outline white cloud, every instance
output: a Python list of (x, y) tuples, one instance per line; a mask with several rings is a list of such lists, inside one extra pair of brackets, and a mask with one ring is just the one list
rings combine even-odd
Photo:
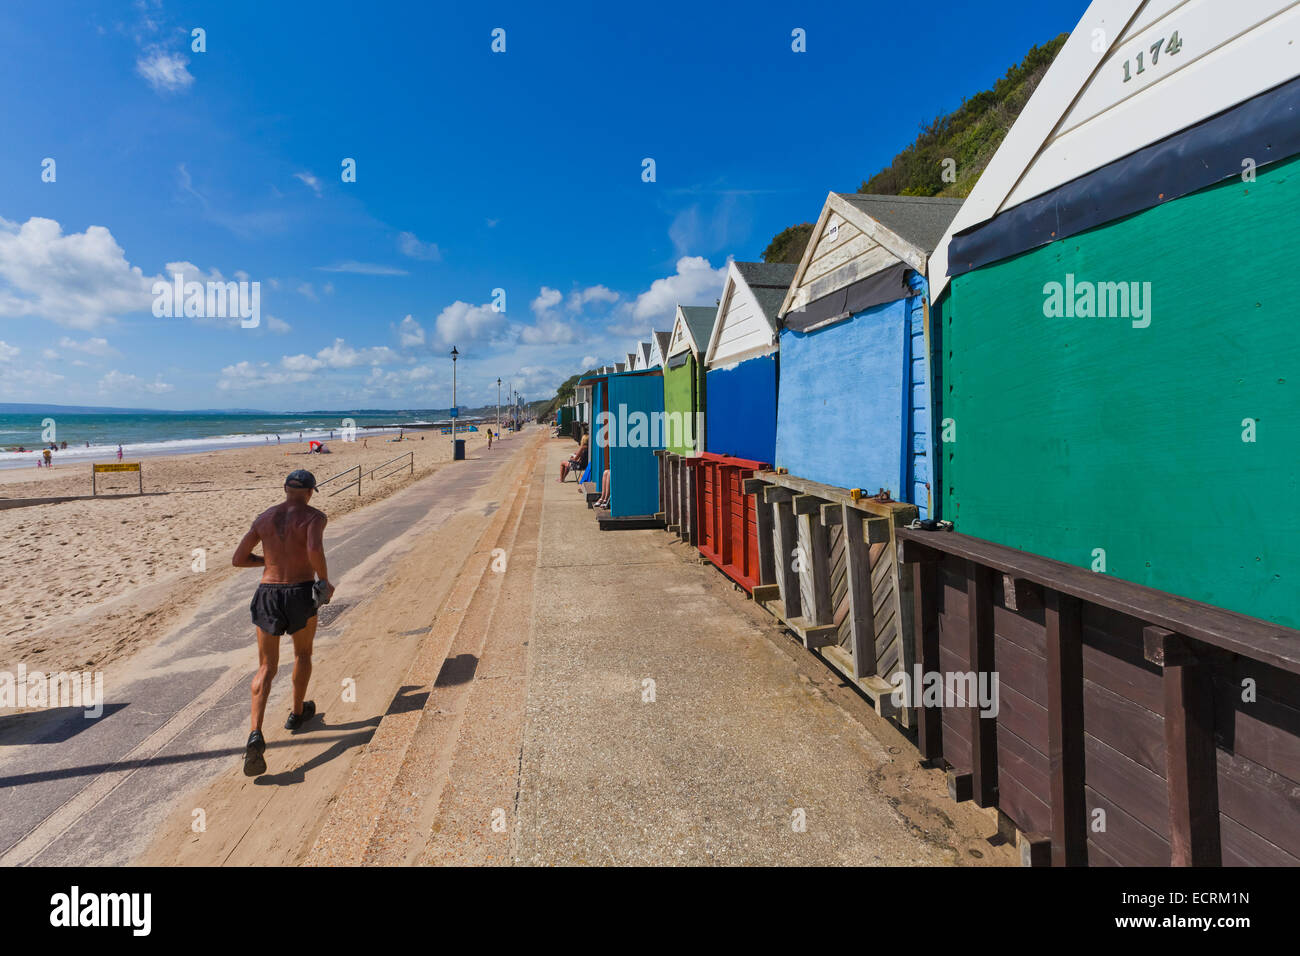
[(155, 91), (162, 93), (173, 93), (187, 89), (194, 83), (194, 77), (188, 70), (189, 60), (182, 55), (169, 52), (155, 46), (145, 51), (136, 61), (137, 72), (146, 80)]
[(531, 308), (534, 313), (541, 316), (555, 307), (563, 300), (563, 294), (558, 290), (543, 286), (538, 295), (531, 303)]
[(581, 340), (584, 336), (584, 330), (575, 323), (551, 317), (540, 318), (532, 325), (524, 325), (520, 327), (520, 339), (523, 343), (531, 345), (550, 344), (570, 344)]
[(489, 341), (502, 337), (507, 325), (504, 314), (494, 310), (490, 304), (476, 306), (458, 300), (442, 310), (435, 321), (435, 327), (440, 343), (449, 346), (467, 342)]
[(437, 244), (422, 242), (413, 232), (405, 231), (398, 236), (398, 245), (401, 252), (411, 258), (428, 261), (440, 261), (442, 256)]
[(426, 341), (426, 334), (424, 328), (408, 313), (397, 327), (399, 343), (402, 348), (410, 348), (424, 345)]
[(8, 363), (18, 356), (21, 350), (17, 347), (8, 345), (4, 340), (0, 340), (0, 363)]
[(314, 301), (318, 301), (318, 297), (311, 283), (304, 282), (299, 285), (297, 289), (298, 293)]
[(231, 366), (223, 367), (216, 387), (222, 391), (264, 388), (300, 383), (312, 378), (312, 372), (304, 371), (285, 370), (264, 362), (254, 364), (247, 361), (242, 361)]
[(568, 308), (572, 311), (581, 311), (587, 304), (598, 303), (612, 304), (618, 301), (619, 295), (603, 285), (597, 285), (588, 288), (571, 292), (568, 301)]
[[(0, 394), (8, 394), (22, 396), (24, 400), (29, 400), (33, 393), (58, 388), (65, 376), (37, 367), (16, 366), (5, 369), (5, 374), (0, 377)], [(52, 395), (49, 400), (57, 402), (57, 395)]]
[(386, 346), (358, 349), (347, 346), (342, 338), (337, 338), (332, 345), (317, 352), (317, 359), (325, 366), (331, 368), (349, 368), (365, 365), (374, 365), (390, 363), (397, 359), (397, 354)]
[(102, 377), (98, 385), (99, 391), (104, 394), (110, 394), (133, 393), (142, 391), (154, 394), (164, 394), (174, 390), (174, 385), (164, 382), (160, 373), (153, 382), (144, 381), (132, 374), (113, 370)]
[(349, 260), (332, 266), (321, 266), (316, 268), (321, 271), (340, 273), (349, 273), (367, 275), (378, 275), (393, 276), (410, 274), (405, 270), (379, 264), (367, 263)]
[(84, 233), (64, 234), (58, 221), (33, 217), (20, 227), (0, 218), (0, 317), (39, 316), (70, 327), (89, 330), (112, 323), (117, 315), (150, 309), (152, 280), (127, 262), (123, 251), (105, 226), (89, 226)]
[(322, 196), (322, 185), (319, 179), (309, 171), (293, 173), (294, 177), (298, 179), (310, 188), (311, 188), (318, 198)]
[(79, 351), (96, 357), (115, 357), (121, 354), (118, 350), (112, 347), (104, 337), (93, 337), (79, 342), (67, 336), (62, 336), (58, 343), (59, 347)]
[(320, 360), (304, 354), (282, 357), (280, 364), (282, 368), (293, 372), (303, 371), (308, 372), (315, 371), (323, 367), (324, 363)]
[(429, 395), (435, 387), (436, 373), (431, 365), (418, 365), (407, 369), (393, 370), (385, 370), (378, 367), (373, 368), (363, 387), (363, 392), (369, 395), (381, 394), (392, 399), (403, 400), (412, 395)]
[(625, 318), (632, 320), (610, 328), (618, 334), (645, 335), (651, 327), (668, 328), (675, 318), (676, 305), (714, 305), (721, 292), (726, 273), (726, 265), (714, 269), (706, 258), (684, 256), (677, 261), (675, 275), (658, 279), (625, 310)]
[(291, 325), (275, 316), (268, 314), (266, 318), (268, 331), (278, 334), (286, 334), (291, 331)]

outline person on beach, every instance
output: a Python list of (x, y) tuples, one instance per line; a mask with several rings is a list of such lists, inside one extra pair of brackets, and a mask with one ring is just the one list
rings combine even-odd
[(44, 460), (44, 464), (46, 468), (52, 467), (52, 454), (50, 449), (48, 448), (43, 450), (42, 456)]
[(121, 444), (118, 444), (116, 456), (118, 461), (122, 461), (123, 455), (123, 448)]
[(492, 433), (489, 428), (487, 431), (487, 448), (490, 450), (492, 446), (493, 437)]
[[(293, 641), (295, 659), (292, 675), (292, 708), (284, 728), (294, 732), (315, 715), (314, 701), (304, 700), (312, 669), (312, 647), (317, 625), (318, 596), (327, 604), (335, 589), (329, 580), (322, 536), (327, 522), (324, 513), (308, 505), (317, 482), (310, 472), (298, 468), (285, 479), (285, 500), (257, 517), (237, 547), (231, 562), (236, 567), (263, 567), (261, 580), (249, 606), (257, 638), (260, 665), (251, 685), (250, 731), (244, 758), (244, 775), (257, 776), (266, 771), (262, 725), (271, 685), (278, 669), (280, 637), (287, 633)], [(261, 556), (251, 553), (260, 540), (264, 550)]]

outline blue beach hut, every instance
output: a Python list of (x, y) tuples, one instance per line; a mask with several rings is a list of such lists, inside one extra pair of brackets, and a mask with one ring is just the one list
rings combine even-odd
[(704, 450), (713, 454), (770, 463), (775, 460), (777, 402), (778, 314), (798, 268), (795, 264), (732, 262), (729, 267), (705, 356), (707, 403)]
[(962, 204), (958, 199), (830, 193), (781, 308), (780, 385), (777, 406), (775, 464), (804, 479), (839, 488), (860, 488), (871, 495), (886, 490), (893, 500), (915, 503), (922, 516), (934, 516), (938, 499), (935, 477), (935, 398), (927, 276), (928, 259)]

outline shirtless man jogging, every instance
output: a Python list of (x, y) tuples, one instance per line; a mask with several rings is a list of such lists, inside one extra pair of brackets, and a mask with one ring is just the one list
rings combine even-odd
[[(329, 583), (323, 541), (326, 516), (308, 504), (317, 482), (311, 473), (302, 469), (293, 471), (285, 481), (285, 500), (257, 517), (235, 551), (232, 562), (235, 567), (264, 567), (261, 581), (249, 606), (257, 634), (260, 667), (252, 681), (251, 726), (244, 761), (244, 774), (254, 777), (266, 772), (262, 723), (271, 685), (279, 665), (279, 638), (288, 632), (292, 637), (295, 659), (292, 677), (292, 710), (284, 728), (295, 731), (315, 715), (315, 702), (304, 700), (312, 668), (311, 655), (317, 620), (316, 579), (323, 588), (323, 599), (327, 603), (335, 588)], [(264, 548), (262, 557), (251, 553), (260, 540)]]

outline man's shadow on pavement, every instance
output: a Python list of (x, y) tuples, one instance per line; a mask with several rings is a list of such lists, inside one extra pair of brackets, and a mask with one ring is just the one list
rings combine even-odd
[(341, 755), (348, 750), (365, 744), (372, 738), (382, 718), (378, 715), (365, 720), (341, 725), (329, 725), (324, 722), (325, 712), (319, 712), (305, 728), (292, 735), (293, 739), (310, 737), (312, 731), (330, 730), (334, 731), (347, 730), (356, 731), (337, 738), (331, 746), (295, 769), (276, 774), (263, 774), (255, 778), (254, 784), (260, 786), (286, 786), (304, 782), (306, 772), (323, 765)]
[(348, 750), (365, 744), (372, 738), (383, 717), (391, 714), (406, 713), (423, 709), (430, 693), (414, 685), (405, 685), (399, 688), (384, 715), (377, 715), (362, 721), (341, 725), (326, 725), (324, 711), (320, 712), (299, 731), (293, 734), (293, 738), (311, 735), (312, 731), (329, 730), (354, 730), (358, 731), (339, 738), (328, 748), (294, 769), (275, 774), (264, 774), (255, 778), (254, 784), (261, 786), (290, 786), (305, 782), (306, 773), (336, 758)]

